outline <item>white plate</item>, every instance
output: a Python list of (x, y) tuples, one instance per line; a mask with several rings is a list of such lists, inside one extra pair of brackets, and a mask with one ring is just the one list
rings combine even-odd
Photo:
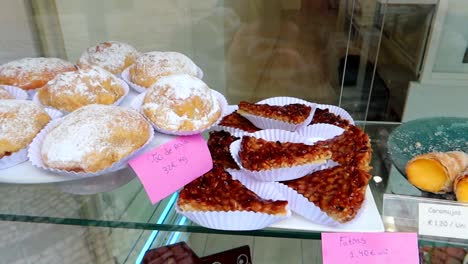
[[(6, 169), (0, 170), (0, 183), (32, 184), (49, 183), (63, 182), (68, 181), (89, 179), (91, 177), (82, 177), (64, 176), (52, 173), (32, 166), (31, 162), (28, 161), (12, 167)], [(166, 135), (155, 132), (154, 140), (141, 152), (146, 152), (146, 151), (155, 147), (163, 144), (173, 139), (173, 136)], [(115, 172), (109, 173), (110, 174), (122, 173), (126, 168)]]
[(362, 207), (356, 218), (347, 223), (334, 226), (321, 225), (312, 222), (298, 215), (293, 213), (291, 217), (285, 220), (273, 224), (269, 226), (269, 229), (294, 230), (301, 231), (333, 232), (384, 232), (384, 226), (371, 191), (368, 185), (366, 192), (366, 198)]
[[(71, 181), (90, 181), (89, 178), (75, 177), (61, 176), (32, 166), (30, 161), (28, 161), (9, 168), (0, 170), (0, 183), (30, 184), (55, 183)], [(163, 144), (173, 139), (174, 136), (160, 134), (156, 132), (153, 140), (142, 152)], [(131, 91), (121, 104), (121, 106), (128, 107), (133, 99), (138, 93)], [(109, 174), (126, 173), (125, 170), (128, 170), (128, 167), (123, 169)]]

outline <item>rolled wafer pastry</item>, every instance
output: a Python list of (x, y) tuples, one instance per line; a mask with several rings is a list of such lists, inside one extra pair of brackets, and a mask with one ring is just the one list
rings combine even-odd
[(415, 186), (422, 190), (434, 193), (442, 193), (451, 192), (453, 189), (453, 182), (458, 175), (465, 170), (468, 165), (468, 154), (460, 151), (452, 151), (450, 152), (435, 152), (419, 155), (409, 161), (406, 167), (406, 173), (409, 181)]
[(454, 192), (458, 201), (463, 202), (468, 202), (468, 167), (466, 170), (457, 176), (454, 182), (453, 186)]

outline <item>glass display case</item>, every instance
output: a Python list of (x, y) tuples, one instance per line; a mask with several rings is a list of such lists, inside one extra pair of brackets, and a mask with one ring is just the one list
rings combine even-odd
[[(153, 51), (175, 51), (186, 55), (201, 69), (203, 81), (212, 89), (223, 95), (231, 106), (243, 101), (255, 103), (273, 97), (292, 97), (323, 105), (337, 106), (347, 111), (357, 126), (369, 136), (372, 145), (371, 174), (368, 184), (365, 217), (360, 224), (331, 227), (311, 224), (301, 218), (295, 222), (277, 223), (261, 229), (238, 231), (213, 229), (199, 225), (176, 211), (179, 191), (154, 204), (150, 203), (143, 185), (130, 167), (104, 175), (68, 180), (32, 166), (29, 161), (0, 171), (0, 228), (4, 237), (0, 240), (0, 263), (140, 263), (146, 250), (185, 241), (197, 255), (203, 256), (249, 244), (253, 263), (322, 263), (321, 232), (419, 232), (418, 206), (425, 203), (456, 206), (466, 208), (468, 204), (456, 201), (453, 192), (445, 195), (427, 193), (413, 186), (407, 179), (404, 167), (409, 160), (401, 161), (403, 154), (414, 155), (432, 151), (460, 150), (468, 153), (468, 91), (466, 87), (468, 70), (468, 31), (463, 27), (468, 21), (468, 4), (463, 0), (264, 0), (247, 1), (209, 0), (198, 1), (178, 0), (174, 1), (120, 0), (90, 1), (41, 0), (37, 1), (8, 1), (0, 11), (0, 32), (4, 33), (0, 45), (0, 67), (11, 61), (27, 57), (57, 57), (75, 64), (87, 48), (106, 41), (118, 41), (129, 44), (142, 53)], [(457, 247), (456, 255), (444, 254), (461, 264), (468, 250), (468, 236), (454, 237), (420, 234), (421, 263), (436, 263), (433, 252)], [(152, 147), (168, 142), (176, 137), (157, 132)], [(431, 121), (432, 130), (424, 123), (410, 123), (437, 117), (445, 121)], [(131, 100), (138, 94), (130, 88)], [(201, 134), (208, 140), (208, 130)], [(446, 141), (459, 144), (445, 146)], [(122, 105), (131, 106), (130, 99)], [(35, 95), (28, 91), (31, 100)], [(468, 223), (468, 213), (463, 222)]]

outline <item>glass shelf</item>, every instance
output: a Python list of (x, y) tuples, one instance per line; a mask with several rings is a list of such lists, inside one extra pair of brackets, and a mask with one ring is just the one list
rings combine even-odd
[[(141, 184), (129, 168), (120, 172), (134, 178), (127, 184), (112, 191), (89, 195), (80, 195), (63, 192), (67, 188), (73, 184), (64, 183), (29, 185), (22, 185), (4, 184), (0, 185), (0, 220), (9, 221), (42, 223), (119, 228), (168, 231), (227, 234), (297, 238), (314, 239), (320, 239), (320, 232), (306, 232), (269, 228), (262, 230), (240, 232), (224, 231), (209, 229), (196, 225), (175, 212), (174, 205), (177, 197), (177, 193), (170, 196), (155, 205), (151, 204)], [(391, 131), (398, 126), (398, 123), (378, 123), (359, 123), (371, 137), (374, 150), (372, 163), (374, 175), (380, 176), (381, 182), (371, 181), (370, 185), (379, 210), (382, 208), (382, 199), (386, 184), (389, 166), (386, 152), (386, 138)]]

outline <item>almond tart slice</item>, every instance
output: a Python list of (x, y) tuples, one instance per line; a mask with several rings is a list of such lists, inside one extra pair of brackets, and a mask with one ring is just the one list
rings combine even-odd
[(178, 206), (182, 212), (196, 211), (207, 212), (219, 212), (242, 211), (263, 213), (271, 215), (284, 216), (288, 214), (287, 206), (288, 202), (279, 200), (275, 201), (271, 200), (263, 199), (247, 188), (239, 180), (234, 180), (230, 174), (221, 167), (215, 165), (212, 170), (185, 186), (180, 192), (179, 197), (177, 202)]
[(213, 131), (209, 133), (209, 138), (207, 144), (212, 157), (213, 163), (222, 167), (232, 169), (239, 169), (239, 167), (233, 158), (230, 152), (230, 147), (231, 143), (239, 139), (239, 137), (234, 136), (230, 133), (225, 131)]
[(247, 119), (241, 115), (236, 111), (234, 111), (234, 112), (230, 114), (223, 117), (219, 124), (221, 126), (240, 129), (241, 130), (252, 133), (260, 130), (260, 128), (258, 128), (254, 125)]
[[(365, 199), (365, 195), (368, 182), (371, 177), (369, 173), (358, 168), (346, 166), (336, 166), (331, 168), (315, 172), (298, 179), (280, 182), (293, 190), (307, 199), (334, 220), (340, 223), (345, 223), (350, 221), (355, 218)], [(293, 210), (300, 214), (305, 212), (300, 212), (305, 208), (297, 208), (293, 201), (290, 201)]]
[(323, 123), (330, 124), (346, 129), (350, 126), (350, 121), (341, 117), (342, 116), (329, 112), (331, 111), (327, 108), (323, 109), (317, 108), (314, 113), (313, 119), (312, 120), (310, 124), (314, 124)]
[(372, 157), (372, 151), (370, 139), (368, 135), (363, 130), (356, 126), (350, 125), (342, 134), (327, 140), (316, 142), (315, 144), (324, 148), (332, 151), (332, 160), (342, 165), (353, 166), (361, 169), (367, 171), (371, 170), (370, 162)]
[(237, 111), (240, 115), (248, 114), (261, 117), (268, 118), (292, 124), (299, 125), (306, 121), (309, 117), (311, 113), (313, 107), (303, 104), (298, 104), (298, 103), (281, 106), (265, 104), (254, 104), (243, 101), (238, 105), (240, 107)]
[(243, 168), (252, 171), (270, 170), (280, 168), (289, 168), (300, 165), (325, 163), (327, 159), (331, 159), (332, 153), (328, 148), (318, 145), (309, 145), (302, 143), (298, 143), (274, 141), (268, 141), (264, 139), (247, 136), (242, 136), (241, 147), (239, 153), (239, 157)]

